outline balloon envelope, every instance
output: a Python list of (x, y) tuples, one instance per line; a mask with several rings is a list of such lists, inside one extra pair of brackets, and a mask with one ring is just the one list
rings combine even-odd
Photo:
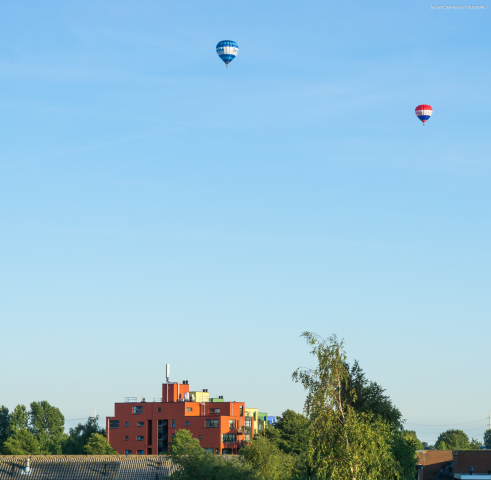
[(418, 105), (415, 110), (415, 112), (417, 116), (423, 123), (424, 124), (431, 116), (433, 112), (432, 108), (430, 105), (426, 104), (421, 104), (423, 105)]
[(238, 53), (239, 48), (236, 42), (229, 40), (225, 40), (219, 42), (216, 47), (216, 51), (219, 56), (225, 63), (227, 65), (235, 58)]

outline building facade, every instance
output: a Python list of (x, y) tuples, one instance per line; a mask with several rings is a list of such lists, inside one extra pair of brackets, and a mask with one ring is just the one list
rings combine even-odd
[(190, 392), (188, 382), (181, 383), (167, 383), (162, 385), (162, 397), (159, 401), (147, 402), (143, 399), (138, 403), (135, 398), (128, 398), (122, 403), (115, 403), (115, 416), (106, 418), (106, 437), (111, 446), (120, 454), (152, 455), (167, 452), (173, 437), (179, 429), (188, 429), (199, 442), (202, 447), (217, 454), (236, 454), (242, 445), (253, 437), (256, 426), (254, 418), (247, 416), (244, 402), (225, 402), (223, 398), (210, 399), (207, 390), (200, 392)]

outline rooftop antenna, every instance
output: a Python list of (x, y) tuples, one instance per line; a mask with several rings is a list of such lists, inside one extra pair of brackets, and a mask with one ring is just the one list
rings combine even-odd
[(170, 364), (166, 364), (166, 371), (167, 387), (167, 404), (168, 402), (168, 387), (170, 375)]

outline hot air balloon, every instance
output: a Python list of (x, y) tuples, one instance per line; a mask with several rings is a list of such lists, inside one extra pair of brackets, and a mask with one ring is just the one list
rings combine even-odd
[(228, 65), (236, 56), (238, 54), (239, 48), (236, 42), (229, 40), (225, 40), (219, 42), (216, 47), (216, 51), (219, 56), (225, 63), (228, 68)]
[(432, 108), (430, 105), (426, 104), (421, 104), (423, 105), (418, 105), (415, 110), (415, 112), (418, 118), (422, 121), (424, 126), (426, 121), (430, 118), (433, 112)]

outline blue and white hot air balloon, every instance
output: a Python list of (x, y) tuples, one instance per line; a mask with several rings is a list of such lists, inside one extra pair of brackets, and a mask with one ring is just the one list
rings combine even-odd
[(238, 55), (239, 48), (236, 42), (229, 40), (223, 40), (218, 43), (216, 47), (216, 51), (219, 56), (225, 63), (227, 67), (230, 62)]

